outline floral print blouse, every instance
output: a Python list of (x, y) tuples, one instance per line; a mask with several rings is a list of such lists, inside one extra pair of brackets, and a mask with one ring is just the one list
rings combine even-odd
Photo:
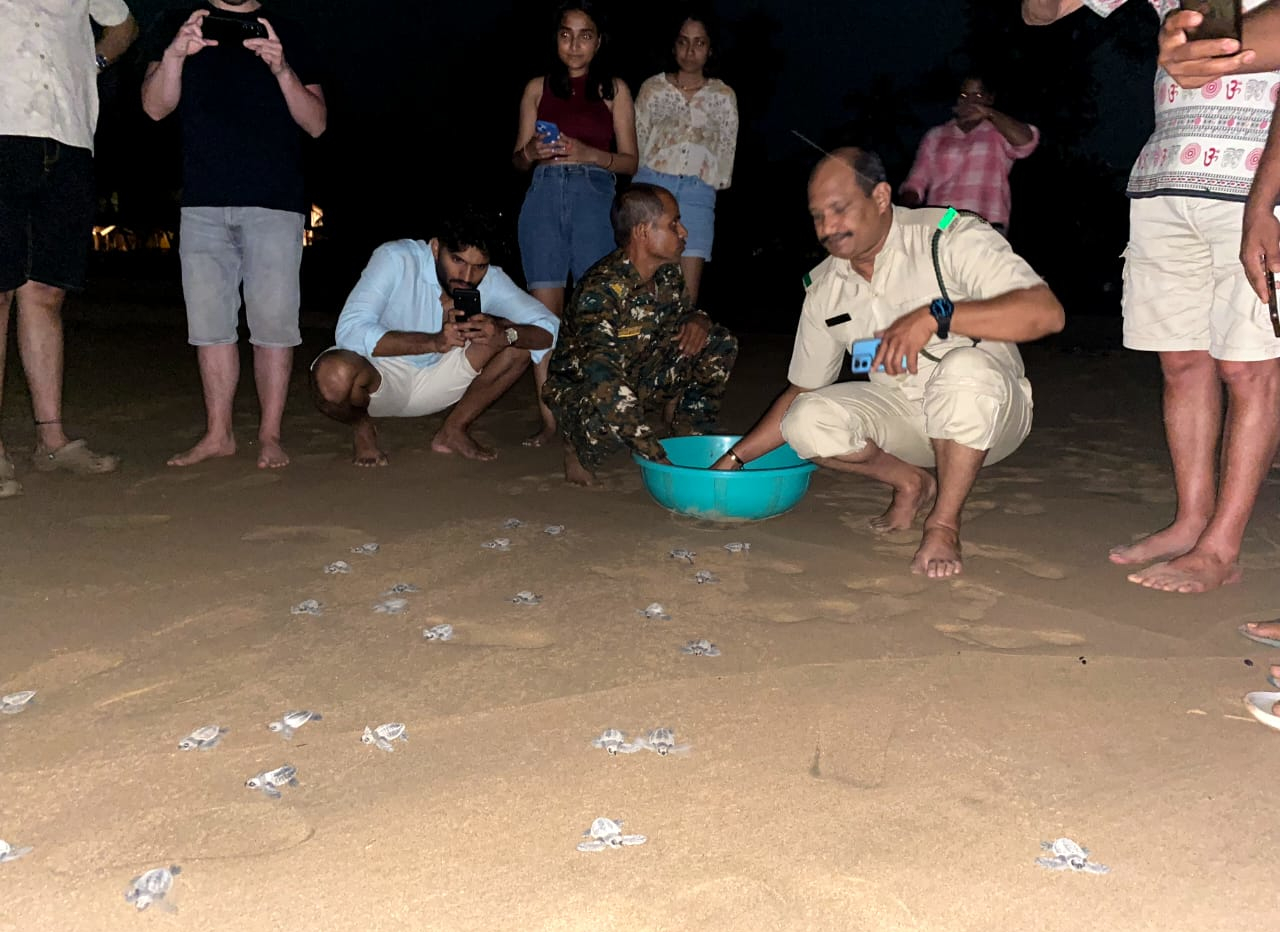
[(716, 191), (730, 186), (735, 154), (739, 121), (735, 94), (722, 80), (712, 78), (689, 99), (669, 81), (665, 73), (660, 73), (643, 82), (635, 103), (635, 115), (640, 165), (659, 172), (676, 175), (697, 176)]

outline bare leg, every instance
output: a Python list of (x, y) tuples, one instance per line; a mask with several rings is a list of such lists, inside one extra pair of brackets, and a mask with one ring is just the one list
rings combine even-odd
[(375, 367), (363, 357), (350, 351), (334, 350), (324, 354), (313, 367), (310, 380), (314, 399), (318, 409), (332, 419), (352, 426), (354, 430), (354, 447), (353, 464), (362, 467), (387, 466), (387, 455), (377, 446), (377, 431), (367, 412), (370, 397), (381, 385), (381, 376)]
[(17, 289), (18, 321), (18, 346), (31, 394), (34, 418), (36, 422), (36, 453), (46, 453), (60, 448), (68, 442), (61, 420), (64, 362), (62, 312), (65, 290), (38, 282), (28, 281)]
[[(4, 381), (7, 351), (9, 318), (14, 296), (14, 291), (0, 292), (0, 411), (2, 411)], [(6, 453), (2, 437), (0, 437), (0, 461), (6, 459)]]
[[(507, 347), (492, 355), (474, 344), (465, 351), (473, 368), (479, 369), (479, 373), (450, 413), (433, 439), (431, 446), (434, 451), (444, 453), (457, 453), (469, 459), (488, 461), (496, 458), (496, 452), (480, 445), (468, 434), (471, 424), (515, 383), (529, 365), (530, 357), (529, 351)], [(476, 358), (471, 358), (474, 349)]]
[(1177, 505), (1174, 521), (1166, 528), (1129, 545), (1117, 546), (1110, 551), (1109, 559), (1115, 564), (1126, 565), (1175, 558), (1190, 551), (1208, 524), (1215, 507), (1216, 448), (1221, 431), (1221, 383), (1213, 360), (1206, 351), (1159, 353), (1164, 382), (1163, 405), (1167, 441), (1173, 465)]
[[(550, 352), (534, 368), (534, 376), (537, 399), (542, 425), (539, 431), (525, 440), (522, 445), (532, 447), (539, 447), (553, 440), (556, 435), (556, 425), (554, 416), (542, 399), (542, 390), (548, 376)], [(530, 292), (559, 319), (564, 315), (565, 288), (535, 288)]]
[(169, 459), (168, 466), (189, 466), (210, 458), (230, 456), (237, 450), (232, 430), (232, 406), (238, 380), (240, 367), (238, 346), (232, 343), (196, 347), (203, 389), (207, 420), (206, 434), (194, 447)]
[(936, 486), (934, 479), (925, 469), (905, 462), (869, 442), (861, 450), (836, 457), (818, 458), (814, 462), (826, 467), (871, 478), (889, 485), (894, 492), (890, 508), (881, 516), (871, 521), (871, 526), (877, 530), (884, 531), (910, 528), (917, 512), (927, 500), (933, 496)]
[(1241, 574), (1237, 561), (1245, 529), (1280, 439), (1280, 424), (1276, 413), (1280, 406), (1280, 359), (1255, 362), (1218, 362), (1217, 367), (1228, 390), (1227, 428), (1224, 437), (1223, 466), (1216, 510), (1191, 551), (1168, 562), (1158, 563), (1128, 577), (1131, 581), (1149, 588), (1181, 593), (1203, 592), (1239, 581)]
[(566, 481), (574, 485), (585, 487), (590, 487), (596, 485), (596, 479), (594, 474), (582, 465), (576, 452), (571, 443), (566, 441), (563, 446), (564, 464)]
[(931, 578), (945, 578), (962, 574), (960, 538), (961, 511), (987, 455), (987, 451), (974, 449), (949, 440), (933, 439), (938, 478), (938, 489), (936, 501), (925, 521), (921, 544), (912, 562), (912, 572), (926, 575)]
[(680, 264), (686, 285), (685, 292), (691, 307), (697, 307), (698, 298), (700, 293), (700, 284), (703, 271), (704, 262), (702, 258), (690, 256), (681, 256)]
[(289, 464), (289, 458), (281, 445), (282, 418), (286, 402), (294, 352), (293, 347), (276, 347), (254, 346), (255, 383), (260, 405), (259, 452), (257, 464), (259, 468), (280, 468)]

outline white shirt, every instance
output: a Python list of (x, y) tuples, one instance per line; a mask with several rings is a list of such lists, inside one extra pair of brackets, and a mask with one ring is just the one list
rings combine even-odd
[(92, 150), (98, 114), (97, 69), (91, 19), (104, 26), (115, 26), (125, 22), (130, 12), (123, 0), (0, 0), (0, 134), (54, 139), (64, 144)]

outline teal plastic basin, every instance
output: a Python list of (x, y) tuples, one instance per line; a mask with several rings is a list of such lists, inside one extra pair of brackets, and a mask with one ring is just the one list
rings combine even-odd
[(633, 458), (640, 467), (646, 489), (660, 505), (680, 514), (720, 521), (750, 521), (767, 519), (789, 511), (804, 497), (816, 466), (802, 459), (786, 444), (736, 471), (715, 471), (707, 469), (741, 438), (739, 434), (669, 438), (661, 441), (672, 465), (659, 464), (633, 454)]

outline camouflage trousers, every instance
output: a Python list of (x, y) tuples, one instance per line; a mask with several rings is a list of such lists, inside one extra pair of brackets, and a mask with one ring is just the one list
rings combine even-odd
[(668, 403), (674, 403), (671, 435), (687, 435), (714, 432), (723, 394), (738, 352), (738, 341), (724, 326), (712, 325), (704, 350), (692, 357), (681, 357), (675, 338), (655, 347), (634, 363), (622, 379), (606, 381), (559, 381), (553, 373), (544, 387), (543, 397), (555, 415), (560, 433), (573, 446), (582, 465), (593, 472), (607, 456), (626, 446), (651, 459), (665, 455), (648, 417), (661, 414)]

